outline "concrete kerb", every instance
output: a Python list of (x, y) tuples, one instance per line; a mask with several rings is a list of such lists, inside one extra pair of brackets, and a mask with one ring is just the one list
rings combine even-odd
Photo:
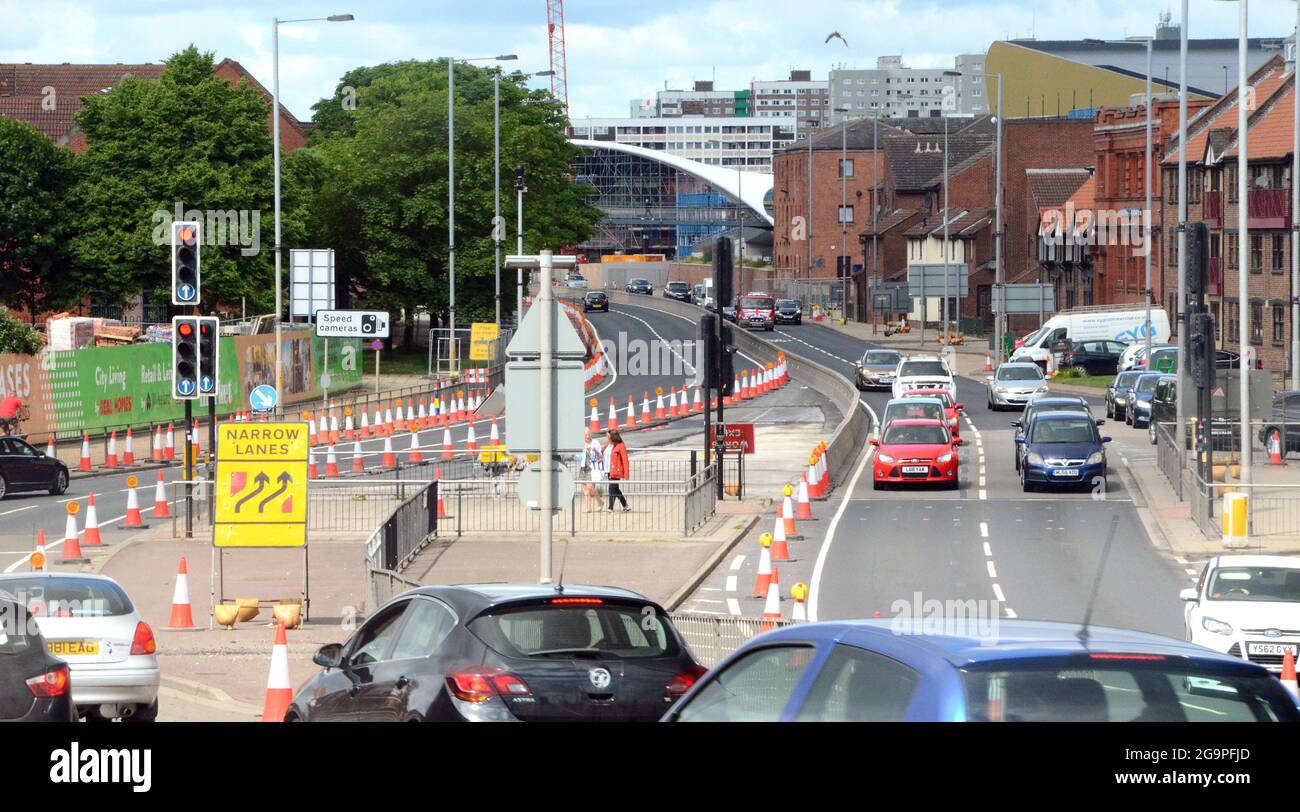
[(716, 568), (721, 560), (743, 539), (747, 536), (760, 519), (760, 515), (755, 514), (748, 517), (738, 517), (743, 524), (734, 530), (729, 540), (719, 545), (716, 549), (687, 580), (684, 584), (671, 595), (665, 605), (665, 609), (670, 612), (676, 611), (681, 604), (699, 587)]

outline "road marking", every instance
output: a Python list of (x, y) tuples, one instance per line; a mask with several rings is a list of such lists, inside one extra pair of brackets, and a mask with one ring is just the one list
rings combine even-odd
[(741, 612), (738, 600), (735, 598), (728, 598), (727, 604), (730, 614), (739, 616)]
[(1008, 619), (1016, 619), (1017, 617), (1016, 613), (1012, 609), (1008, 607), (1004, 607), (1004, 610)]
[(997, 599), (1001, 604), (1006, 602), (1005, 596), (999, 583), (992, 583), (992, 589)]
[[(697, 322), (678, 314), (667, 311), (641, 305), (628, 304), (620, 305), (619, 313), (634, 318), (638, 318), (626, 312), (623, 308), (632, 307), (648, 310), (659, 314), (676, 318), (685, 321), (694, 327), (698, 326)], [(737, 350), (737, 354), (752, 364), (759, 365), (763, 363), (743, 352)], [(660, 338), (661, 342), (666, 340), (651, 328), (651, 332)]]
[(14, 509), (0, 513), (0, 516), (4, 516), (20, 512), (37, 508), (39, 505), (34, 504), (25, 507), (19, 508)]
[(733, 572), (741, 569), (746, 557), (743, 553), (735, 557), (732, 562), (730, 568)]
[(983, 545), (984, 554), (988, 557), (992, 556), (991, 548), (989, 542), (984, 542)]
[(987, 493), (985, 489), (979, 489), (979, 500), (987, 500)]
[[(4, 573), (11, 573), (17, 570), (18, 567), (29, 561), (32, 553), (30, 552), (20, 558), (4, 570)], [(98, 527), (103, 528), (126, 518), (125, 514), (111, 519), (98, 522)], [(66, 539), (61, 538), (45, 544), (47, 552), (62, 545)], [(84, 536), (84, 528), (78, 532), (78, 536)], [(47, 558), (47, 562), (54, 559)]]
[(987, 522), (981, 522), (979, 526), (981, 535), (984, 539), (989, 537), (989, 531)]
[(695, 602), (698, 604), (700, 603), (709, 604), (722, 604), (724, 601), (709, 599), (697, 598)]
[(979, 486), (982, 488), (986, 486), (986, 478), (981, 470), (981, 474), (979, 478)]
[(727, 576), (725, 588), (727, 592), (732, 592), (737, 591), (738, 576), (734, 575)]
[(997, 576), (994, 562), (990, 560), (986, 562), (988, 574), (991, 579), (996, 579)]

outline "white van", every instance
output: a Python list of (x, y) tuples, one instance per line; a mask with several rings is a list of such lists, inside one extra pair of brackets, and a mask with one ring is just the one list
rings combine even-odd
[[(1101, 305), (1065, 311), (1047, 320), (1039, 331), (1013, 354), (1011, 361), (1032, 361), (1045, 364), (1052, 347), (1061, 340), (1076, 342), (1094, 340), (1112, 340), (1127, 344), (1146, 341), (1146, 308), (1127, 305)], [(1152, 344), (1169, 342), (1170, 328), (1168, 316), (1163, 308), (1153, 307), (1151, 311)]]

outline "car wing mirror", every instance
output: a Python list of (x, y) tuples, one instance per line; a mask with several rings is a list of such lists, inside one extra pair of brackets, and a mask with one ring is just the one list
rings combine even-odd
[(1099, 418), (1094, 420), (1095, 425), (1100, 426), (1104, 425), (1106, 421), (1104, 418)]
[(1018, 420), (1013, 420), (1009, 422), (1011, 426), (1016, 428), (1020, 428), (1022, 421)]
[(332, 643), (321, 646), (312, 658), (314, 663), (325, 668), (341, 668), (343, 656), (343, 645), (339, 643)]
[(952, 442), (952, 446), (960, 446), (964, 444), (964, 440), (961, 438), (955, 438)]
[(1197, 590), (1194, 588), (1185, 588), (1180, 591), (1179, 596), (1180, 600), (1195, 602), (1199, 601), (1199, 596)]
[(872, 446), (879, 446), (879, 439), (875, 437), (871, 437), (868, 443)]
[(954, 407), (956, 411), (957, 410), (960, 411), (964, 411), (964, 404), (962, 403), (956, 403)]
[(1106, 444), (1112, 442), (1112, 438), (1108, 436), (1103, 436), (1101, 439), (1102, 444)]

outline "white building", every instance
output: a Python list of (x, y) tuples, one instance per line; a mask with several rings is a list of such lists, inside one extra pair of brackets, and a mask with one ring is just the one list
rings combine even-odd
[[(854, 119), (872, 115), (887, 117), (940, 117), (947, 110), (948, 114), (968, 116), (986, 114), (990, 108), (990, 100), (985, 98), (983, 81), (970, 76), (984, 71), (984, 54), (966, 54), (955, 57), (953, 68), (910, 68), (903, 65), (901, 56), (879, 56), (875, 69), (835, 69), (829, 73), (831, 123), (836, 124), (846, 117)], [(849, 114), (833, 113), (834, 108), (847, 108)], [(963, 74), (959, 76), (944, 76), (950, 70)]]
[(626, 118), (581, 118), (572, 120), (572, 136), (575, 140), (608, 141), (661, 151), (709, 165), (771, 173), (772, 152), (794, 143), (796, 123), (793, 117), (731, 117), (727, 118), (695, 117), (668, 118), (630, 117)]
[(756, 117), (763, 118), (793, 117), (796, 122), (796, 132), (800, 137), (810, 130), (828, 126), (831, 108), (830, 101), (829, 82), (825, 80), (812, 80), (810, 70), (793, 70), (787, 80), (757, 81), (750, 84), (750, 96)]

